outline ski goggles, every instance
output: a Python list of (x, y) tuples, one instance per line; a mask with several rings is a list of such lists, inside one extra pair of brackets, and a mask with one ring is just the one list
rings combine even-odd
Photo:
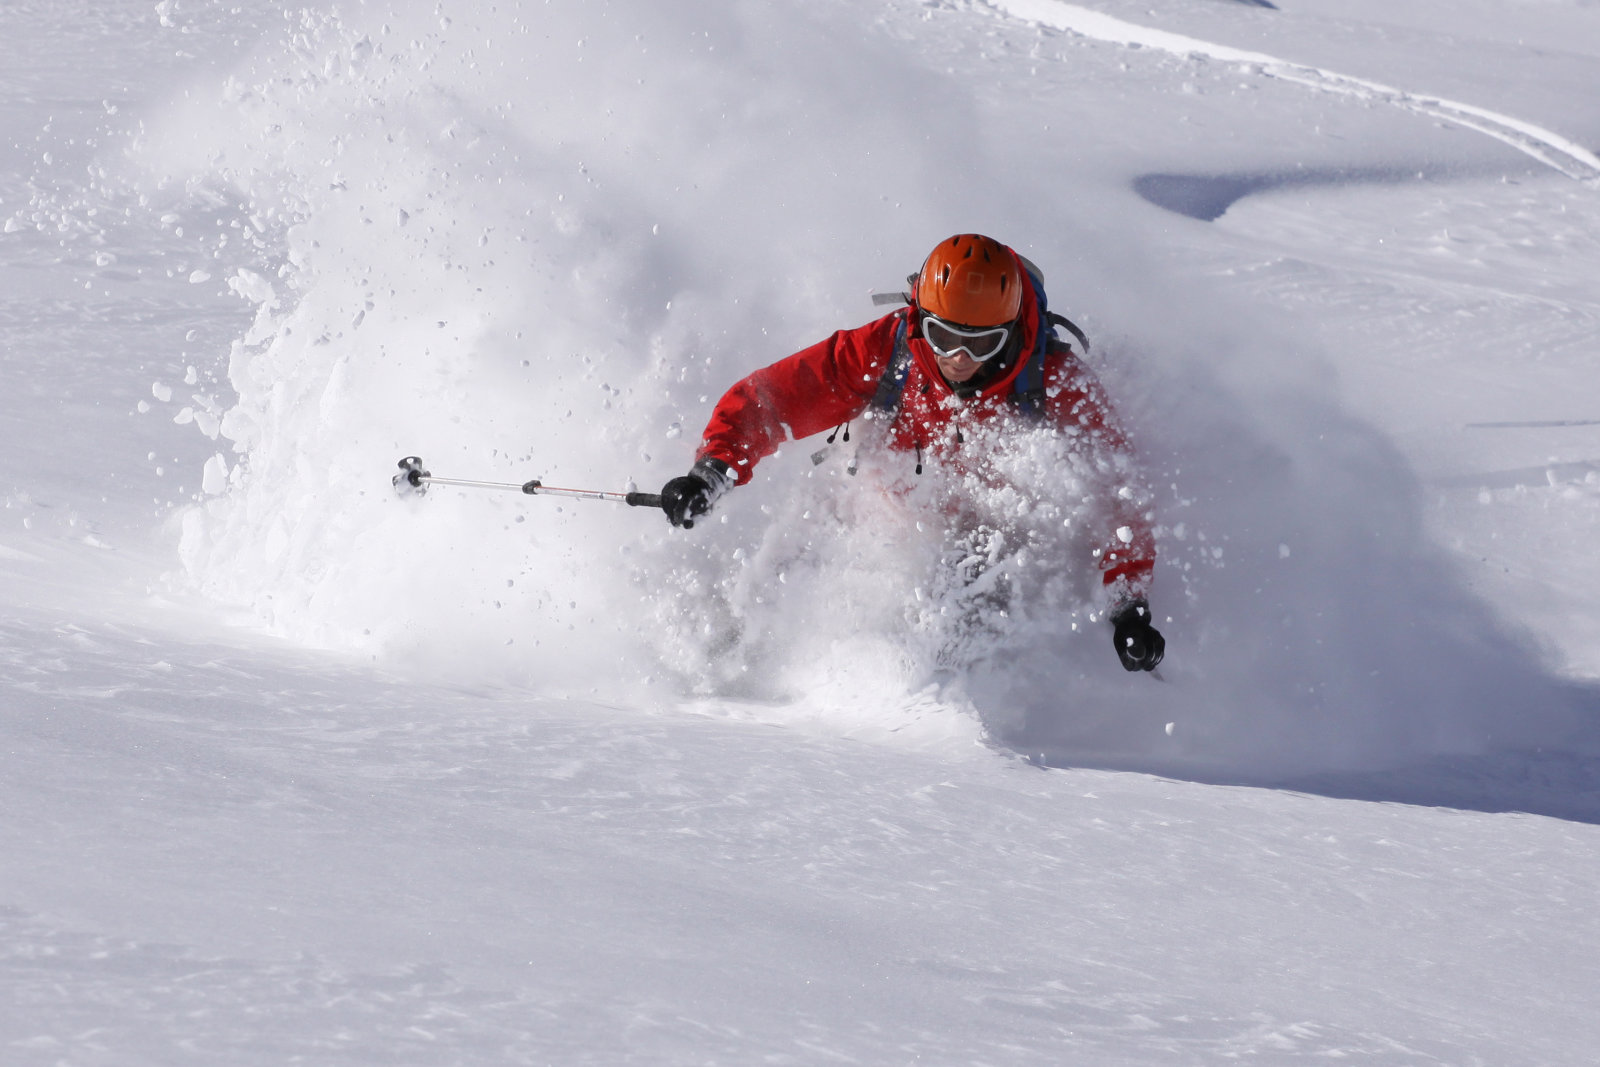
[(947, 322), (934, 316), (925, 314), (922, 319), (921, 330), (924, 339), (938, 356), (953, 357), (962, 351), (974, 362), (984, 362), (1000, 354), (1006, 347), (1010, 331), (1009, 326), (970, 328)]

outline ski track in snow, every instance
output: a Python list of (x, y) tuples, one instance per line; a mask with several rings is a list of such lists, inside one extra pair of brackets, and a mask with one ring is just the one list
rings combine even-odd
[(1508, 145), (1575, 180), (1600, 189), (1600, 157), (1560, 134), (1514, 117), (1469, 104), (1410, 91), (1257, 52), (1238, 49), (1132, 23), (1058, 0), (985, 0), (993, 9), (1008, 15), (1095, 40), (1126, 46), (1149, 48), (1188, 58), (1198, 57), (1240, 65), (1255, 73), (1323, 92), (1387, 104), (1479, 132)]

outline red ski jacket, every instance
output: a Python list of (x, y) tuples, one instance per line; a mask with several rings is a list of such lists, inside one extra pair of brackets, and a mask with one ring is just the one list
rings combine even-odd
[[(848, 329), (749, 375), (731, 387), (718, 403), (708, 423), (697, 459), (713, 458), (731, 466), (739, 483), (747, 482), (756, 465), (790, 439), (802, 439), (858, 418), (867, 410), (894, 355), (896, 331), (902, 317), (911, 317), (907, 334), (912, 358), (900, 401), (886, 432), (890, 448), (921, 453), (934, 461), (960, 462), (961, 448), (982, 435), (961, 432), (1010, 419), (1021, 429), (1042, 424), (1061, 428), (1135, 476), (1135, 456), (1095, 377), (1067, 345), (1056, 342), (1045, 357), (1042, 418), (1027, 419), (1012, 398), (1025, 359), (971, 397), (961, 398), (939, 372), (934, 354), (915, 328), (916, 310), (906, 307), (858, 328)], [(1150, 519), (1140, 509), (1135, 491), (1133, 499), (1110, 501), (1111, 527), (1101, 532), (1097, 563), (1114, 602), (1146, 596), (1156, 557)], [(1025, 287), (1021, 317), (1021, 352), (1033, 352), (1040, 326), (1037, 303), (1031, 287)]]

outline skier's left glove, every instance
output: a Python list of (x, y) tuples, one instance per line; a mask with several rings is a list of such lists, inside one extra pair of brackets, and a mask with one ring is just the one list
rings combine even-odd
[(1121, 663), (1127, 671), (1152, 670), (1163, 660), (1165, 644), (1164, 637), (1152, 626), (1149, 605), (1144, 599), (1135, 599), (1118, 608), (1111, 616), (1114, 646)]
[(697, 461), (688, 474), (669, 480), (661, 490), (661, 506), (672, 525), (687, 529), (693, 528), (695, 519), (708, 513), (713, 503), (735, 484), (732, 468), (720, 460), (706, 458)]

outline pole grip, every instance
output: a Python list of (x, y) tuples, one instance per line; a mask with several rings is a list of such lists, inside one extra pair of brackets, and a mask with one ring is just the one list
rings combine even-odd
[(624, 501), (628, 506), (657, 508), (661, 508), (661, 494), (632, 491), (625, 494)]

